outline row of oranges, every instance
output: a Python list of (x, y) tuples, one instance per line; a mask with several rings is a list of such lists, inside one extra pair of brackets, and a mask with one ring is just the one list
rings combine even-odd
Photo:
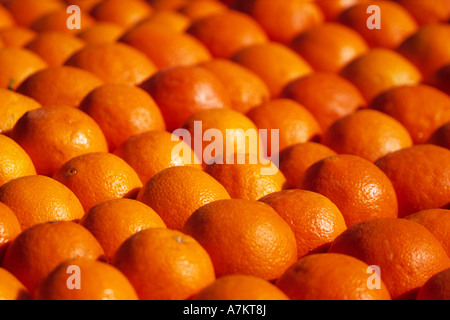
[[(0, 299), (450, 299), (450, 0), (77, 0), (1, 0), (0, 15)], [(261, 162), (240, 164), (206, 162), (202, 155), (212, 147), (202, 134), (214, 128), (231, 140), (238, 137), (240, 130), (227, 137), (226, 130), (279, 129), (279, 144), (267, 143), (265, 152), (276, 157), (279, 171), (272, 175), (261, 174), (267, 164)], [(380, 8), (381, 29), (367, 29), (368, 9), (371, 4)], [(179, 142), (173, 131), (184, 128), (195, 139)], [(214, 155), (233, 159), (237, 155), (221, 146)], [(80, 18), (81, 30), (67, 28), (68, 18)], [(381, 275), (370, 286), (371, 266), (375, 266)], [(66, 11), (69, 4), (81, 7), (80, 17)], [(195, 133), (195, 123), (202, 123), (200, 140)], [(172, 152), (182, 144), (185, 155)]]

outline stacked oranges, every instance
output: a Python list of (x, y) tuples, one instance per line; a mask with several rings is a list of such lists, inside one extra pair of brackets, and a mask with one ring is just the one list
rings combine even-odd
[(0, 2), (0, 299), (95, 300), (333, 300), (450, 299), (450, 0), (44, 0), (4, 0)]

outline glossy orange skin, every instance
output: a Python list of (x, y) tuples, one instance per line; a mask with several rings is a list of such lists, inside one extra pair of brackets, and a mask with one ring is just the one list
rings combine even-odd
[(323, 136), (322, 143), (329, 147), (339, 154), (351, 154), (359, 156), (373, 162), (387, 154), (405, 148), (413, 146), (412, 138), (406, 128), (398, 121), (394, 118), (381, 112), (370, 109), (363, 109), (355, 112), (338, 120), (327, 130)]
[[(126, 277), (118, 270), (109, 264), (102, 262), (82, 257), (78, 258), (70, 259), (58, 265), (42, 282), (37, 289), (34, 295), (34, 300), (138, 300), (136, 291)], [(68, 277), (71, 275), (68, 271), (73, 266), (79, 267), (79, 271), (81, 286), (79, 289), (72, 289), (67, 286)]]
[(369, 265), (348, 255), (332, 253), (324, 253), (310, 255), (302, 258), (294, 264), (276, 281), (276, 285), (292, 300), (392, 300), (387, 288), (383, 281), (380, 281), (380, 289), (373, 290), (369, 289), (367, 285), (370, 274), (367, 272)]
[(379, 159), (374, 163), (389, 177), (396, 191), (399, 205), (399, 217), (403, 217), (407, 215), (421, 210), (437, 208), (442, 208), (448, 206), (450, 197), (450, 187), (448, 183), (448, 179), (450, 172), (450, 150), (438, 146), (424, 144), (426, 145), (418, 145), (391, 153)]
[(360, 222), (382, 217), (396, 218), (398, 214), (398, 204), (396, 194), (393, 186), (387, 175), (371, 162), (358, 156), (343, 154), (333, 156), (328, 157), (313, 164), (305, 173), (302, 180), (297, 185), (298, 188), (308, 190), (319, 193), (325, 196), (335, 203), (343, 215), (348, 227)]
[(289, 82), (313, 72), (311, 66), (293, 50), (286, 46), (275, 42), (268, 42), (268, 43), (250, 46), (243, 49), (234, 54), (231, 60), (240, 64), (256, 73), (266, 84), (269, 88), (271, 94), (271, 98), (276, 98), (280, 96), (283, 89)]
[(279, 168), (285, 177), (290, 188), (295, 189), (298, 182), (302, 180), (304, 174), (309, 167), (316, 162), (330, 156), (336, 155), (336, 152), (324, 145), (316, 142), (307, 142), (295, 144), (280, 151), (279, 160)]
[(20, 225), (19, 221), (13, 211), (6, 205), (0, 202), (0, 266), (1, 264), (8, 245), (14, 238), (22, 232), (22, 229)]
[(317, 71), (333, 72), (337, 73), (348, 63), (355, 58), (368, 51), (368, 45), (362, 36), (354, 30), (344, 25), (336, 23), (324, 23), (299, 34), (294, 37), (290, 45), (295, 51), (299, 54)]
[(335, 204), (325, 197), (317, 193), (297, 189), (292, 190), (285, 190), (269, 194), (258, 200), (269, 205), (289, 224), (295, 235), (297, 243), (298, 255), (299, 259), (305, 255), (327, 251), (332, 241), (340, 234), (347, 229), (344, 218)]
[(218, 79), (225, 85), (231, 100), (231, 107), (235, 110), (244, 113), (250, 109), (270, 100), (270, 93), (269, 89), (262, 79), (257, 74), (246, 68), (228, 59), (213, 59), (211, 60), (200, 64), (200, 66), (215, 74)]
[(371, 1), (369, 5), (375, 5), (379, 7), (382, 17), (380, 24), (380, 29), (369, 29), (367, 26), (367, 21), (371, 14), (367, 13), (369, 4), (364, 2), (355, 5), (347, 9), (340, 14), (337, 20), (338, 22), (350, 27), (362, 35), (370, 47), (381, 47), (395, 50), (405, 39), (417, 31), (418, 25), (413, 17), (402, 5), (389, 1)]
[(165, 121), (167, 130), (171, 131), (182, 127), (183, 123), (192, 115), (201, 110), (215, 108), (230, 108), (231, 101), (223, 83), (212, 73), (200, 67), (194, 66), (180, 66), (161, 70), (139, 86), (149, 93), (160, 108)]
[[(167, 168), (175, 166), (191, 166), (200, 169), (202, 168), (201, 162), (195, 154), (190, 145), (179, 139), (179, 137), (166, 131), (158, 130), (152, 130), (131, 137), (121, 144), (113, 153), (125, 160), (136, 172), (139, 176), (143, 184), (144, 184), (157, 173)], [(178, 147), (182, 147), (182, 150), (187, 152), (183, 154), (172, 152)]]
[(426, 210), (422, 210), (409, 215), (404, 218), (410, 220), (411, 220), (416, 222), (426, 227), (440, 242), (450, 257), (450, 210), (442, 209), (430, 209)]
[(142, 187), (142, 183), (137, 174), (125, 161), (111, 153), (103, 152), (93, 152), (84, 154), (73, 158), (60, 167), (53, 176), (54, 179), (62, 183), (70, 189), (78, 197), (86, 213), (91, 207), (104, 201), (121, 198), (135, 198), (137, 194)]
[(29, 111), (18, 120), (11, 133), (11, 138), (15, 140), (28, 154), (33, 162), (38, 174), (51, 176), (55, 172), (67, 161), (79, 155), (91, 152), (105, 152), (109, 149), (104, 135), (97, 123), (89, 116), (77, 108), (66, 106), (45, 106), (43, 107)]
[(323, 131), (326, 131), (331, 124), (337, 120), (351, 113), (360, 108), (365, 107), (366, 103), (364, 98), (361, 93), (354, 84), (342, 77), (334, 73), (328, 72), (316, 72), (294, 80), (287, 85), (283, 91), (282, 96), (293, 100), (308, 108), (320, 125)]
[(287, 44), (297, 35), (324, 22), (324, 15), (316, 3), (300, 0), (286, 0), (282, 2), (267, 0), (250, 0), (246, 11), (259, 23), (266, 32), (268, 36), (271, 40)]
[(0, 150), (0, 187), (4, 184), (11, 180), (24, 176), (31, 175), (35, 175), (36, 171), (35, 167), (31, 159), (28, 155), (23, 148), (10, 138), (4, 135), (0, 135), (0, 141), (1, 145)]
[(31, 175), (12, 180), (5, 184), (0, 189), (0, 201), (7, 205), (15, 214), (20, 224), (21, 229), (24, 230), (37, 224), (44, 223), (51, 221), (77, 221), (85, 214), (80, 202), (74, 194), (66, 187), (57, 181), (45, 176), (35, 175)]
[(74, 222), (47, 222), (49, 223), (38, 224), (25, 230), (10, 244), (4, 258), (3, 267), (16, 276), (27, 288), (32, 296), (39, 285), (51, 271), (64, 261), (72, 258), (83, 257), (90, 259), (102, 259), (103, 255), (103, 251), (100, 245), (92, 234), (85, 228)]
[(90, 72), (77, 68), (69, 66), (57, 66), (50, 67), (34, 73), (29, 77), (17, 88), (17, 92), (24, 94), (34, 99), (43, 105), (64, 106), (77, 107), (85, 96), (91, 91), (103, 84), (102, 80)]
[(104, 43), (100, 44), (92, 44), (88, 45), (79, 51), (75, 53), (66, 61), (65, 65), (71, 66), (86, 70), (96, 75), (106, 83), (112, 83), (134, 85), (140, 84), (157, 71), (155, 64), (150, 60), (140, 51), (130, 46), (123, 43)]
[(438, 273), (432, 276), (420, 289), (416, 298), (416, 300), (450, 300), (450, 289), (449, 285), (450, 281), (450, 268)]
[[(421, 144), (426, 143), (435, 130), (450, 121), (450, 97), (444, 93), (430, 86), (423, 84), (402, 86), (391, 89), (381, 94), (374, 99), (368, 107), (378, 110), (391, 116), (401, 123), (408, 131), (415, 144)], [(429, 107), (423, 108), (424, 103)]]
[(186, 300), (213, 282), (216, 278), (212, 262), (207, 252), (194, 238), (176, 230), (154, 228), (141, 231), (127, 239), (118, 250), (112, 263), (126, 276), (136, 289), (139, 299), (144, 300)]
[(242, 49), (250, 46), (267, 42), (267, 37), (260, 25), (249, 16), (234, 10), (228, 10), (221, 13), (218, 13), (193, 22), (186, 32), (194, 36), (208, 48), (214, 58), (229, 58)]
[(30, 42), (26, 46), (26, 48), (36, 53), (46, 61), (49, 66), (55, 66), (62, 65), (71, 55), (85, 46), (85, 42), (75, 36), (57, 31), (49, 31), (40, 33)]
[(381, 278), (386, 285), (393, 299), (415, 299), (419, 289), (430, 277), (439, 272), (450, 267), (450, 260), (441, 244), (426, 228), (415, 222), (406, 219), (380, 218), (363, 222), (351, 227), (338, 236), (329, 249), (330, 253), (340, 253), (352, 256), (363, 261), (369, 265), (377, 265), (381, 272)]
[(94, 206), (80, 219), (79, 223), (93, 234), (102, 247), (105, 253), (105, 257), (108, 262), (111, 262), (117, 250), (124, 241), (141, 230), (151, 228), (166, 228), (165, 223), (155, 211), (141, 202), (131, 199), (121, 198), (102, 202)]
[(152, 14), (154, 10), (146, 1), (138, 0), (130, 0), (125, 2), (120, 0), (108, 0), (100, 2), (90, 10), (90, 14), (98, 21), (105, 22), (110, 22), (128, 28), (136, 24), (140, 21), (146, 18)]
[(36, 54), (30, 50), (18, 47), (7, 47), (3, 48), (0, 48), (0, 66), (2, 70), (0, 74), (0, 87), (6, 89), (10, 88), (16, 90), (20, 84), (30, 76), (36, 72), (44, 69), (48, 66), (46, 62)]
[(160, 172), (154, 176), (146, 183), (137, 196), (136, 199), (149, 206), (158, 213), (169, 229), (177, 230), (181, 231), (186, 221), (197, 209), (206, 204), (215, 201), (225, 199), (230, 199), (230, 196), (224, 187), (212, 177), (203, 171), (199, 169), (186, 166), (175, 166), (177, 167), (168, 168)]
[(0, 268), (0, 300), (30, 300), (31, 298), (29, 294), (28, 290), (16, 277), (4, 268)]
[(278, 288), (268, 281), (255, 276), (243, 275), (230, 275), (221, 277), (211, 284), (192, 297), (192, 300), (289, 300), (287, 296)]
[(134, 47), (147, 55), (155, 64), (159, 69), (167, 68), (177, 66), (191, 66), (211, 59), (211, 54), (204, 44), (190, 34), (174, 31), (163, 26), (150, 24), (143, 24), (135, 27), (124, 34), (119, 40)]
[(267, 280), (277, 279), (288, 267), (296, 261), (297, 255), (296, 243), (294, 234), (287, 223), (269, 205), (256, 201), (236, 199), (214, 201), (203, 206), (191, 215), (182, 230), (196, 239), (205, 249), (212, 259), (217, 277), (233, 274), (244, 274), (257, 276)]
[(135, 135), (152, 130), (165, 130), (165, 124), (160, 110), (150, 95), (138, 87), (125, 84), (114, 83), (101, 86), (93, 90), (84, 98), (79, 107), (83, 111), (95, 120), (103, 132), (108, 143), (109, 150), (112, 152), (121, 144), (129, 138)]

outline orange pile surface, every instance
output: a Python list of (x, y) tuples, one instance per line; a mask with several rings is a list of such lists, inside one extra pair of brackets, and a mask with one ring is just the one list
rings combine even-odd
[[(450, 0), (25, 0), (1, 0), (0, 5), (0, 300), (98, 300), (102, 299), (133, 300), (450, 300)], [(377, 20), (377, 11), (367, 11), (368, 7), (379, 9), (380, 28), (369, 27)]]

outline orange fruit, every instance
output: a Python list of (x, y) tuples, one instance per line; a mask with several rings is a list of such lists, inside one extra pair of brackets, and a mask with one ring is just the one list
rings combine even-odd
[[(1, 264), (8, 245), (14, 238), (22, 232), (22, 229), (20, 225), (19, 221), (13, 211), (6, 205), (0, 202), (0, 266)], [(2, 291), (0, 288), (0, 292)], [(0, 297), (2, 296), (0, 293)]]
[(203, 68), (196, 66), (180, 66), (169, 68), (159, 71), (139, 86), (147, 91), (153, 98), (161, 111), (168, 131), (172, 131), (181, 127), (186, 120), (192, 115), (200, 110), (216, 108), (230, 108), (231, 102), (224, 85), (214, 74)]
[[(367, 42), (370, 47), (381, 47), (391, 49), (395, 49), (408, 37), (417, 31), (418, 25), (412, 15), (401, 5), (392, 1), (379, 0), (368, 3), (363, 2), (350, 7), (340, 14), (337, 21), (357, 31)], [(367, 12), (369, 5), (374, 5), (378, 6), (382, 17), (379, 22), (381, 28), (370, 29), (367, 24), (372, 22), (369, 18), (373, 13)]]
[(10, 12), (3, 6), (1, 6), (0, 9), (0, 27), (1, 29), (14, 26), (16, 23), (14, 20), (14, 19)]
[(160, 10), (177, 10), (179, 9), (188, 3), (188, 0), (147, 0), (155, 9)]
[(0, 268), (0, 300), (30, 300), (31, 298), (27, 289), (16, 277), (4, 268)]
[(429, 82), (433, 86), (450, 95), (450, 64), (448, 64), (439, 69), (438, 71), (434, 73)]
[(420, 289), (417, 295), (416, 300), (450, 300), (450, 289), (449, 285), (450, 281), (450, 268), (447, 269), (442, 271), (434, 275), (429, 279), (427, 281)]
[(21, 117), (27, 112), (41, 107), (41, 105), (35, 100), (15, 92), (11, 90), (0, 88), (0, 109), (2, 110), (2, 114), (0, 117), (0, 133), (5, 135), (9, 135), (12, 129), (20, 117)]
[(323, 13), (327, 21), (335, 21), (338, 17), (340, 13), (341, 13), (348, 8), (349, 8), (359, 3), (363, 2), (367, 2), (369, 0), (331, 0), (333, 1), (327, 0), (316, 0), (318, 6), (319, 6)]
[(397, 195), (399, 208), (399, 217), (403, 217), (407, 215), (421, 210), (446, 207), (449, 203), (450, 195), (450, 186), (448, 182), (450, 175), (450, 150), (433, 145), (417, 145), (412, 147), (400, 150), (386, 155), (375, 162), (378, 167), (383, 170), (392, 182)]
[(165, 124), (160, 110), (150, 95), (138, 87), (124, 84), (106, 84), (95, 89), (88, 94), (81, 103), (79, 108), (95, 120), (100, 127), (106, 138), (110, 151), (115, 150), (119, 145), (132, 136), (151, 130), (165, 130)]
[(422, 225), (428, 229), (440, 242), (450, 257), (450, 210), (440, 209), (429, 209), (416, 212), (405, 217), (405, 219), (411, 220), (416, 222)]
[(162, 69), (177, 66), (188, 66), (211, 60), (211, 55), (207, 48), (198, 40), (190, 34), (172, 30), (168, 27), (155, 25), (150, 23), (137, 26), (126, 32), (119, 40), (136, 48), (144, 53), (154, 62), (158, 69)]
[(249, 16), (240, 12), (232, 10), (226, 10), (193, 22), (186, 32), (194, 36), (202, 42), (209, 50), (214, 58), (230, 58), (233, 54), (242, 49), (253, 45), (262, 44), (267, 41), (267, 36), (259, 24)]
[(179, 9), (179, 12), (188, 17), (192, 20), (198, 20), (214, 14), (222, 13), (229, 8), (219, 0), (191, 0)]
[(3, 48), (0, 48), (0, 88), (7, 88), (15, 90), (25, 79), (34, 73), (47, 67), (46, 62), (36, 54), (30, 50), (17, 47), (7, 47)]
[(86, 28), (76, 35), (88, 44), (99, 43), (113, 43), (117, 41), (121, 37), (125, 31), (125, 28), (122, 27), (113, 23), (105, 22), (98, 22), (91, 26)]
[(381, 279), (388, 289), (393, 300), (414, 299), (421, 286), (433, 275), (445, 269), (450, 267), (450, 260), (441, 244), (426, 228), (415, 222), (406, 219), (390, 218), (380, 218), (362, 222), (349, 228), (336, 238), (329, 249), (329, 253), (339, 253), (352, 256), (370, 265), (375, 265), (379, 268)]
[(224, 159), (235, 153), (253, 153), (258, 154), (258, 148), (260, 144), (260, 137), (256, 125), (245, 115), (237, 111), (230, 109), (205, 109), (195, 113), (186, 120), (182, 128), (188, 131), (180, 133), (181, 137), (185, 132), (191, 140), (191, 145), (198, 158), (201, 159), (204, 165), (211, 163), (217, 157), (221, 157)]
[(363, 109), (355, 112), (338, 120), (332, 125), (328, 129), (323, 136), (322, 143), (329, 147), (339, 154), (352, 154), (366, 159), (372, 162), (389, 153), (412, 146), (413, 142), (409, 133), (402, 124), (392, 117), (379, 111), (370, 109)]
[(44, 59), (49, 66), (55, 66), (62, 65), (71, 55), (85, 46), (84, 41), (70, 34), (64, 33), (57, 31), (48, 31), (40, 33), (30, 42), (26, 46), (26, 48), (34, 52)]
[(245, 153), (247, 154), (239, 154), (229, 155), (222, 163), (216, 159), (205, 167), (205, 171), (222, 184), (233, 199), (238, 199), (257, 200), (266, 195), (274, 192), (283, 190), (286, 186), (286, 180), (282, 172), (278, 170), (276, 164), (268, 159), (262, 159), (261, 156)]
[[(157, 173), (167, 168), (175, 166), (191, 166), (200, 169), (202, 168), (201, 163), (188, 143), (183, 141), (177, 136), (168, 132), (160, 130), (154, 130), (135, 135), (129, 138), (118, 147), (114, 152), (114, 154), (125, 160), (136, 172), (144, 184)], [(176, 152), (178, 149), (184, 153)]]
[(279, 42), (287, 44), (298, 34), (324, 22), (324, 16), (318, 5), (311, 1), (295, 0), (276, 1), (270, 0), (250, 0), (246, 11), (259, 23), (266, 32), (269, 38), (273, 41)]
[(183, 229), (185, 233), (192, 236), (203, 246), (210, 256), (218, 278), (226, 275), (235, 274), (253, 275), (270, 281), (276, 279), (291, 265), (297, 260), (297, 248), (294, 234), (287, 223), (269, 205), (256, 201), (236, 199), (214, 201), (201, 207), (190, 216)]
[(67, 161), (74, 157), (85, 153), (94, 152), (104, 152), (108, 150), (106, 139), (97, 123), (89, 116), (76, 108), (64, 106), (43, 106), (43, 107), (29, 111), (18, 120), (11, 133), (11, 138), (15, 140), (27, 153), (33, 162), (38, 174), (47, 175), (51, 175)]
[(230, 196), (224, 187), (212, 177), (202, 170), (186, 166), (177, 166), (165, 169), (148, 180), (138, 194), (136, 199), (147, 205), (157, 212), (169, 229), (177, 230), (181, 231), (186, 221), (191, 215), (195, 211), (202, 206), (211, 202), (224, 199), (230, 199)]
[(323, 131), (326, 131), (330, 125), (340, 118), (349, 114), (360, 108), (364, 107), (366, 103), (360, 91), (351, 82), (335, 73), (327, 72), (315, 72), (288, 83), (283, 92), (282, 96), (296, 101), (308, 109), (316, 119)]
[(233, 61), (238, 63), (256, 73), (266, 84), (269, 88), (271, 94), (271, 98), (278, 98), (285, 86), (290, 82), (312, 72), (311, 68), (305, 60), (288, 47), (278, 43), (272, 42), (263, 44), (255, 45), (243, 49), (237, 52), (232, 58)]
[(140, 0), (129, 0), (125, 2), (121, 0), (106, 0), (100, 2), (90, 10), (90, 14), (98, 21), (105, 22), (110, 22), (127, 28), (132, 26), (149, 16), (153, 13), (153, 9), (146, 1)]
[(79, 6), (81, 10), (86, 10), (87, 12), (92, 9), (95, 5), (99, 3), (104, 0), (64, 0), (67, 4), (68, 5), (75, 5)]
[[(278, 99), (273, 99), (249, 110), (246, 114), (256, 125), (260, 130), (267, 129), (269, 132), (273, 130), (279, 130), (279, 138), (277, 148), (271, 149), (272, 142), (270, 138), (267, 143), (267, 154), (272, 155), (287, 147), (297, 143), (301, 143), (313, 140), (318, 140), (323, 133), (318, 123), (309, 110), (293, 100), (282, 98)], [(267, 136), (270, 137), (270, 132)]]
[(18, 47), (23, 47), (27, 44), (32, 40), (33, 40), (37, 33), (29, 28), (21, 26), (14, 26), (12, 27), (4, 28), (0, 29), (0, 38), (5, 47), (9, 47), (13, 46)]
[(428, 81), (433, 74), (442, 67), (450, 63), (450, 26), (447, 24), (433, 24), (431, 25), (425, 25), (419, 28), (416, 32), (406, 39), (403, 42), (398, 48), (397, 51), (414, 64), (421, 72), (425, 81)]
[(331, 200), (339, 209), (343, 215), (347, 226), (350, 227), (355, 224), (364, 221), (376, 218), (384, 218), (397, 217), (398, 213), (398, 205), (395, 191), (391, 182), (385, 174), (376, 166), (371, 162), (363, 158), (352, 155), (343, 154), (333, 156), (320, 160), (309, 167), (305, 173), (302, 180), (297, 185), (298, 188), (308, 190), (322, 194)]
[(21, 146), (17, 144), (14, 140), (0, 133), (0, 187), (4, 184), (11, 180), (24, 176), (35, 175), (36, 173), (35, 167), (30, 157)]
[(215, 280), (214, 269), (210, 257), (203, 247), (193, 238), (178, 231), (167, 229), (154, 228), (140, 231), (126, 240), (119, 248), (114, 258), (113, 263), (129, 280), (135, 288), (140, 300), (185, 300), (198, 292)]
[(434, 144), (445, 148), (450, 149), (450, 122), (447, 122), (447, 123), (437, 129), (432, 135), (428, 141), (429, 144)]
[(96, 152), (92, 153), (87, 153), (73, 158), (60, 167), (60, 169), (52, 176), (73, 191), (80, 201), (85, 211), (87, 211), (95, 205), (107, 200), (122, 198), (134, 198), (142, 187), (142, 183), (134, 170), (123, 160), (117, 156), (106, 152)]
[(70, 189), (51, 178), (39, 175), (31, 175), (14, 179), (3, 185), (0, 189), (0, 201), (7, 205), (16, 215), (23, 230), (38, 224), (51, 221), (77, 221), (85, 214), (80, 202)]
[(17, 88), (17, 92), (24, 94), (34, 99), (43, 105), (53, 105), (77, 107), (85, 96), (91, 91), (103, 84), (102, 80), (90, 72), (77, 68), (69, 66), (54, 66), (34, 73), (30, 76)]
[(50, 0), (46, 1), (38, 0), (12, 0), (5, 3), (6, 7), (13, 17), (17, 24), (24, 26), (29, 26), (35, 21), (39, 18), (51, 12), (64, 9), (64, 5), (61, 1), (57, 0)]
[(315, 254), (304, 257), (294, 264), (277, 280), (276, 284), (291, 300), (392, 300), (384, 282), (380, 281), (380, 289), (370, 289), (367, 284), (370, 273), (369, 265), (357, 259), (343, 254), (329, 253), (323, 253), (321, 254)]
[(314, 192), (298, 190), (285, 190), (269, 194), (258, 200), (269, 205), (290, 225), (294, 233), (296, 239), (297, 245), (298, 258), (314, 253), (326, 252), (334, 239), (346, 229), (344, 217), (335, 204), (323, 195)]
[(235, 110), (244, 113), (251, 109), (269, 100), (270, 98), (270, 93), (269, 89), (265, 83), (260, 77), (250, 70), (230, 60), (218, 58), (200, 64), (200, 66), (215, 74), (218, 79), (226, 86), (226, 89), (231, 100), (231, 107)]
[[(126, 277), (116, 268), (104, 262), (81, 257), (65, 261), (58, 265), (42, 282), (37, 289), (34, 296), (34, 300), (139, 300), (133, 287)], [(75, 284), (77, 280), (70, 279), (71, 274), (80, 276), (79, 282), (80, 288), (74, 288), (68, 287), (68, 283)]]
[(288, 185), (290, 188), (294, 189), (298, 182), (302, 180), (304, 174), (309, 167), (316, 162), (330, 156), (336, 155), (336, 152), (321, 143), (311, 142), (306, 142), (295, 144), (280, 151), (279, 158), (279, 168), (285, 177)]
[(357, 57), (368, 51), (368, 45), (362, 36), (354, 30), (342, 24), (328, 22), (307, 30), (295, 36), (292, 41), (291, 47), (311, 65), (314, 70), (319, 71), (331, 72), (338, 73), (344, 66)]
[(56, 222), (54, 221), (35, 225), (25, 230), (11, 242), (6, 252), (2, 266), (18, 278), (29, 291), (32, 297), (38, 285), (61, 263), (72, 258), (83, 257), (94, 260), (103, 258), (103, 250), (93, 235), (85, 228), (74, 222)]
[(249, 275), (239, 275), (229, 275), (221, 277), (206, 287), (195, 295), (191, 300), (290, 300), (283, 292), (270, 282), (261, 278)]
[(75, 53), (64, 64), (86, 70), (96, 75), (106, 83), (117, 83), (133, 85), (138, 85), (156, 72), (157, 68), (143, 53), (132, 47), (123, 43), (100, 43), (96, 44), (88, 44), (82, 49)]
[(450, 3), (446, 0), (435, 0), (431, 2), (426, 0), (396, 0), (412, 14), (419, 24), (424, 25), (442, 22), (448, 21), (450, 18)]
[(96, 21), (89, 14), (84, 11), (80, 11), (80, 19), (79, 17), (80, 25), (80, 30), (78, 27), (74, 28), (69, 25), (72, 23), (71, 19), (72, 13), (67, 11), (66, 7), (64, 10), (59, 10), (48, 13), (39, 18), (31, 24), (30, 28), (34, 30), (39, 33), (47, 31), (55, 31), (62, 32), (74, 35), (83, 30), (95, 24)]
[(370, 105), (370, 108), (378, 110), (391, 116), (401, 123), (409, 132), (415, 144), (424, 143), (429, 139), (433, 132), (450, 120), (450, 97), (444, 93), (430, 86), (423, 84), (395, 87), (374, 98)]
[(134, 234), (144, 229), (153, 228), (166, 228), (165, 224), (158, 214), (152, 209), (141, 202), (131, 199), (120, 198), (102, 202), (92, 207), (82, 218), (79, 223), (93, 234), (103, 248), (107, 261), (111, 262), (115, 253), (122, 243)]
[[(185, 15), (181, 13), (176, 11), (166, 10), (156, 10), (152, 15), (144, 20), (137, 25), (141, 27), (148, 25), (156, 27), (165, 28), (171, 31), (182, 33), (187, 30), (191, 23), (191, 19)], [(208, 3), (213, 1), (207, 0)]]
[(376, 48), (369, 51), (353, 60), (342, 69), (340, 75), (352, 82), (361, 92), (368, 103), (377, 95), (391, 88), (403, 85), (413, 85), (421, 82), (422, 77), (418, 69), (404, 57), (392, 50), (381, 48)]

